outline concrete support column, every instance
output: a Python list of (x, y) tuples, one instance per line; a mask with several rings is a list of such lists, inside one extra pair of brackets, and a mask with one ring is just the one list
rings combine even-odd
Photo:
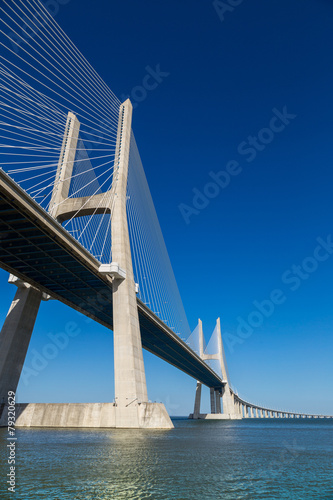
[(8, 391), (16, 391), (25, 359), (33, 329), (36, 319), (43, 293), (18, 280), (18, 288), (8, 313), (0, 334), (0, 402), (7, 402)]
[(53, 189), (49, 207), (49, 213), (56, 219), (62, 210), (62, 203), (68, 196), (76, 153), (77, 144), (79, 135), (80, 123), (75, 115), (71, 112), (69, 112), (67, 118), (64, 136)]
[(221, 396), (219, 391), (217, 389), (215, 392), (215, 404), (216, 412), (217, 414), (221, 414)]
[(248, 412), (249, 418), (253, 418), (252, 408), (250, 405), (248, 408)]
[(197, 382), (196, 389), (195, 400), (194, 409), (193, 418), (199, 418), (201, 405), (201, 401), (202, 383), (198, 381)]
[[(120, 108), (117, 144), (112, 187), (115, 193), (112, 220), (112, 261), (117, 263), (126, 272), (126, 279), (113, 279), (113, 316), (114, 350), (115, 394), (116, 405), (120, 408), (127, 408), (131, 405), (148, 401), (145, 373), (143, 359), (141, 337), (137, 306), (127, 219), (126, 202), (128, 167), (131, 135), (132, 103), (128, 99)], [(124, 413), (121, 418), (126, 427), (126, 418)]]
[(226, 384), (222, 389), (222, 396), (223, 414), (231, 414), (231, 415), (236, 413), (236, 409), (233, 396), (230, 390), (230, 388), (228, 384)]
[(222, 352), (224, 352), (222, 339), (221, 328), (221, 322), (219, 317), (217, 320), (217, 333), (218, 349), (217, 358), (220, 364), (222, 375), (223, 380), (226, 382), (222, 390), (222, 398), (223, 414), (233, 415), (237, 414), (234, 398), (231, 392), (228, 380), (226, 362)]
[(210, 400), (211, 410), (211, 414), (216, 414), (216, 404), (215, 393), (214, 388), (210, 388)]
[(240, 405), (238, 400), (235, 400), (235, 404), (236, 414), (238, 414), (239, 416), (240, 412)]

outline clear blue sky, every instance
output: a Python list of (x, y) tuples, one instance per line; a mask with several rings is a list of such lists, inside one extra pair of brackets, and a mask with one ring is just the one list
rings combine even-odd
[[(232, 383), (243, 397), (260, 404), (300, 411), (333, 413), (332, 385), (333, 317), (333, 255), (322, 248), (314, 254), (320, 237), (324, 242), (333, 232), (332, 204), (333, 64), (333, 4), (327, 0), (270, 1), (246, 0), (224, 16), (223, 23), (211, 1), (105, 1), (72, 0), (60, 7), (56, 20), (120, 99), (142, 84), (149, 67), (168, 74), (135, 108), (133, 127), (164, 236), (191, 328), (195, 328), (198, 316), (202, 319), (207, 340), (214, 328), (216, 318), (221, 315), (223, 332), (229, 334), (226, 352)], [(49, 341), (47, 334), (62, 332), (68, 322), (75, 321), (82, 332), (37, 374), (30, 377), (28, 385), (20, 383), (18, 393), (20, 401), (110, 401), (113, 397), (113, 366), (112, 333), (59, 303), (42, 303), (25, 365), (31, 367), (34, 349), (40, 353)], [(144, 353), (149, 396), (153, 400), (163, 400), (171, 414), (188, 414), (193, 405), (195, 381), (150, 354)], [(181, 202), (193, 208), (194, 188), (202, 192), (212, 180), (208, 173), (223, 171), (231, 160), (237, 161), (239, 174), (231, 177), (229, 185), (185, 223), (179, 208)], [(256, 308), (253, 303), (267, 300), (275, 288), (283, 292), (283, 302), (244, 339), (237, 334), (240, 317), (246, 320)], [(16, 289), (6, 284), (7, 274), (1, 271), (1, 318), (5, 316)], [(282, 121), (271, 121), (285, 106), (292, 117), (280, 132)], [(246, 152), (250, 136), (261, 137), (254, 150)], [(208, 409), (208, 395), (205, 391), (203, 409)], [(274, 131), (261, 130), (271, 125)], [(301, 277), (291, 280), (297, 272)]]

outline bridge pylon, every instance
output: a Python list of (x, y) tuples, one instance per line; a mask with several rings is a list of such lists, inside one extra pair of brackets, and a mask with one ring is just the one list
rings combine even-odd
[(113, 201), (111, 227), (112, 253), (112, 261), (117, 264), (125, 276), (115, 275), (112, 282), (114, 349), (115, 393), (116, 411), (116, 427), (162, 427), (169, 428), (173, 427), (164, 405), (148, 403), (147, 389), (144, 366), (134, 276), (127, 218), (126, 204), (128, 169), (131, 135), (132, 105), (129, 99), (121, 105), (120, 110), (116, 152), (115, 168), (111, 190)]
[[(227, 372), (226, 362), (224, 354), (221, 330), (220, 318), (218, 318), (216, 324), (216, 328), (214, 332), (217, 337), (217, 352), (213, 354), (208, 354), (204, 352), (204, 342), (202, 322), (199, 318), (198, 324), (199, 344), (199, 353), (201, 358), (206, 361), (209, 360), (218, 360), (220, 367), (220, 371), (222, 375), (223, 383), (220, 387), (210, 387), (210, 404), (211, 410), (210, 414), (201, 414), (200, 410), (201, 402), (202, 383), (198, 380), (197, 382), (194, 409), (193, 415), (192, 413), (189, 418), (198, 419), (202, 418), (207, 419), (239, 419), (243, 417), (236, 407), (234, 396), (229, 384)], [(221, 399), (222, 401), (222, 410), (221, 407)]]
[[(95, 404), (83, 404), (77, 414), (77, 421), (84, 419), (86, 427), (96, 427), (101, 426), (123, 428), (174, 428), (171, 420), (163, 404), (148, 402), (136, 292), (128, 227), (126, 201), (132, 118), (132, 105), (129, 99), (120, 105), (113, 178), (111, 188), (107, 193), (102, 193), (91, 196), (71, 197), (69, 194), (79, 135), (80, 123), (75, 114), (69, 111), (49, 209), (50, 214), (60, 223), (73, 218), (91, 215), (109, 213), (111, 217), (111, 238), (112, 260), (111, 264), (101, 264), (99, 272), (109, 275), (112, 292), (114, 352), (115, 403), (99, 407), (100, 415), (96, 418)], [(9, 390), (16, 390), (43, 293), (18, 280), (19, 288), (1, 333), (0, 374), (2, 375), (1, 396), (6, 397)], [(68, 410), (68, 405), (54, 405), (52, 409), (45, 403), (45, 416), (43, 426), (66, 426), (67, 413), (77, 412), (76, 405), (72, 405), (72, 410)], [(71, 417), (71, 426), (75, 426), (75, 418)], [(102, 425), (102, 420), (108, 424)]]

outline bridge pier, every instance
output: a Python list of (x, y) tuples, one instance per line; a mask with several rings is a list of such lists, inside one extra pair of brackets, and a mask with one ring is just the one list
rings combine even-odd
[[(204, 353), (203, 345), (204, 345), (202, 322), (199, 318), (198, 324), (199, 340), (199, 351), (200, 357), (204, 360), (208, 360), (212, 359), (217, 360), (220, 364), (223, 381), (223, 385), (219, 388), (214, 387), (210, 389), (210, 404), (211, 414), (200, 414), (201, 394), (201, 383), (197, 380), (194, 408), (194, 412), (190, 414), (190, 418), (196, 419), (200, 418), (205, 419), (239, 419), (243, 418), (242, 405), (236, 402), (234, 395), (229, 386), (227, 376), (227, 372), (223, 356), (223, 348), (220, 323), (220, 318), (217, 319), (217, 336), (218, 352), (212, 355)], [(221, 398), (222, 400), (222, 409), (221, 406)]]
[[(115, 404), (110, 403), (102, 409), (108, 415), (97, 420), (107, 422), (107, 427), (128, 428), (158, 428), (171, 429), (173, 425), (163, 405), (150, 403), (148, 401), (139, 321), (126, 209), (128, 168), (131, 136), (132, 106), (128, 99), (120, 107), (113, 179), (111, 191), (90, 197), (69, 198), (69, 191), (80, 126), (77, 116), (69, 112), (50, 205), (50, 214), (60, 223), (71, 218), (109, 212), (112, 216), (111, 230), (113, 267), (117, 265), (122, 272), (109, 274), (112, 284), (115, 386)], [(29, 286), (19, 288), (1, 333), (0, 343), (1, 397), (5, 397), (8, 390), (15, 390), (18, 382), (42, 295), (39, 291)], [(79, 420), (84, 413), (75, 413), (76, 406), (72, 404), (69, 411), (66, 405), (37, 406), (36, 419), (30, 420), (27, 415), (36, 410), (33, 405), (21, 406), (22, 413), (18, 425), (29, 426), (39, 422), (37, 413), (44, 412), (45, 417), (40, 425), (54, 427), (81, 427)], [(94, 404), (79, 407), (84, 411), (86, 427), (96, 427), (93, 416), (97, 411)]]
[[(128, 169), (131, 135), (132, 103), (128, 100), (120, 106), (118, 133), (115, 160), (115, 169), (111, 191), (114, 192), (111, 229), (112, 245), (112, 261), (117, 263), (126, 274), (125, 278), (114, 277), (112, 285), (113, 311), (114, 357), (116, 420), (116, 427), (141, 427), (140, 418), (140, 410), (148, 405), (148, 400), (139, 321), (128, 226), (126, 204)], [(173, 424), (164, 410), (152, 419), (149, 426), (154, 427), (172, 428)], [(155, 412), (159, 409), (156, 405)]]
[(8, 399), (8, 391), (16, 392), (22, 370), (40, 305), (43, 295), (43, 293), (11, 275), (9, 281), (18, 287), (0, 334), (0, 402), (5, 403)]
[(214, 388), (210, 388), (210, 402), (211, 414), (215, 414), (216, 412), (216, 406), (215, 393)]
[(193, 416), (194, 419), (198, 419), (200, 415), (201, 401), (202, 383), (199, 381), (197, 381), (196, 389), (195, 402)]
[(222, 413), (221, 408), (221, 397), (220, 392), (219, 390), (215, 390), (215, 410), (216, 414), (220, 414)]

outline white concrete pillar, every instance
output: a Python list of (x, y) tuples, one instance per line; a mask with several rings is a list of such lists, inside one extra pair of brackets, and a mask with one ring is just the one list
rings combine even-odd
[(215, 392), (215, 404), (216, 412), (217, 414), (221, 414), (221, 396), (219, 391), (217, 389)]
[(199, 418), (201, 406), (201, 401), (202, 383), (198, 381), (197, 382), (196, 389), (195, 402), (194, 407), (193, 418), (195, 419)]
[(0, 403), (6, 402), (8, 398), (8, 391), (16, 391), (25, 359), (34, 326), (42, 297), (42, 293), (20, 280), (16, 280), (18, 288), (8, 313), (0, 334)]
[(112, 247), (112, 261), (118, 263), (119, 267), (125, 271), (126, 279), (113, 279), (113, 316), (114, 350), (115, 394), (115, 400), (118, 408), (126, 408), (130, 405), (148, 401), (146, 382), (143, 359), (141, 337), (139, 322), (130, 244), (126, 208), (126, 202), (128, 167), (131, 135), (132, 103), (128, 100), (120, 106), (120, 110), (117, 143), (112, 187), (115, 193), (111, 227)]
[(222, 389), (222, 398), (223, 414), (231, 414), (231, 415), (236, 413), (236, 409), (233, 396), (230, 390), (230, 388), (228, 384), (226, 384)]
[(230, 390), (227, 373), (227, 368), (225, 364), (225, 360), (223, 354), (223, 345), (221, 329), (221, 322), (219, 317), (217, 320), (217, 330), (218, 352), (218, 359), (220, 363), (223, 380), (226, 381), (222, 391), (222, 398), (223, 414), (228, 414), (233, 415), (237, 413), (234, 402), (234, 399)]
[(210, 388), (210, 400), (211, 414), (215, 414), (216, 412), (216, 406), (215, 393), (214, 388)]
[(199, 350), (200, 356), (203, 360), (204, 356), (204, 340), (203, 331), (202, 320), (200, 319), (198, 319), (199, 339)]

